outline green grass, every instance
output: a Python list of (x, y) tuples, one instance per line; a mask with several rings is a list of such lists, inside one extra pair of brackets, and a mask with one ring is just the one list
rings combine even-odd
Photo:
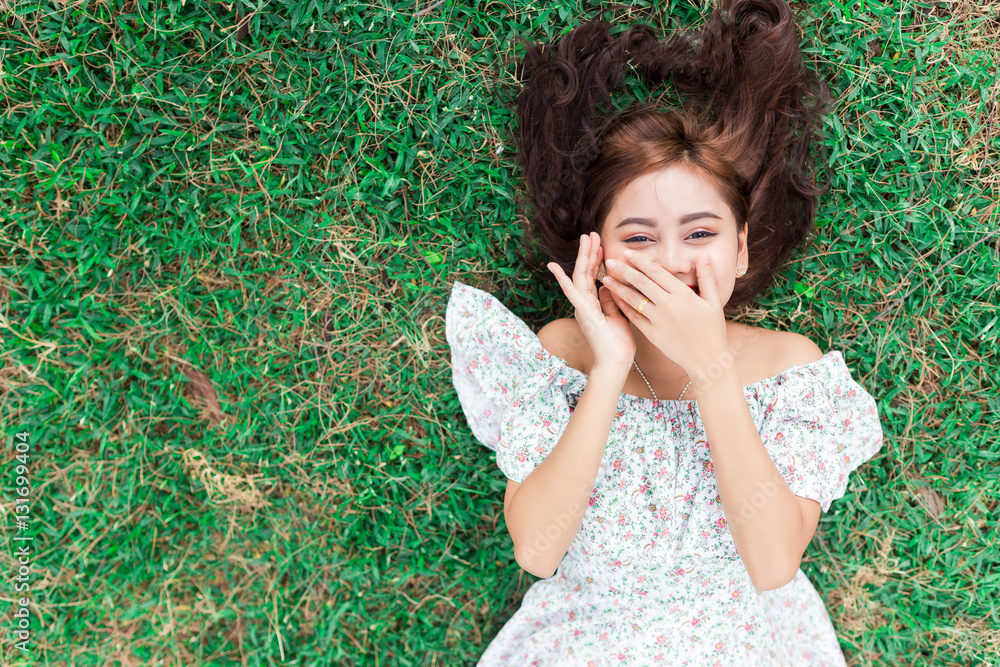
[[(0, 330), (3, 336), (4, 538), (32, 537), (30, 659), (5, 642), (3, 664), (134, 665), (473, 665), (535, 579), (517, 566), (502, 515), (503, 475), (470, 433), (452, 385), (443, 311), (454, 279), (491, 291), (534, 328), (572, 311), (565, 297), (523, 270), (515, 259), (520, 230), (509, 59), (515, 34), (548, 41), (593, 13), (576, 3), (440, 4), (365, 5), (319, 1), (243, 4), (249, 36), (235, 40), (236, 7), (220, 3), (8, 2), (3, 8), (0, 150)], [(877, 398), (886, 438), (884, 450), (855, 474), (848, 494), (824, 517), (801, 567), (822, 594), (850, 665), (993, 665), (1000, 648), (997, 512), (1000, 447), (987, 424), (996, 424), (1000, 189), (997, 61), (1000, 9), (978, 2), (826, 2), (796, 3), (805, 53), (839, 100), (824, 126), (833, 186), (819, 210), (815, 243), (794, 258), (772, 291), (744, 314), (748, 322), (808, 334), (824, 351), (841, 348), (856, 378)], [(699, 20), (709, 4), (675, 2), (605, 11), (606, 20), (648, 22), (665, 29)], [(13, 518), (16, 431), (30, 433), (31, 512), (28, 532), (18, 533)], [(4, 579), (5, 640), (15, 607), (12, 579)], [(2, 551), (5, 572), (17, 571), (12, 545)], [(631, 77), (618, 106), (644, 89)]]

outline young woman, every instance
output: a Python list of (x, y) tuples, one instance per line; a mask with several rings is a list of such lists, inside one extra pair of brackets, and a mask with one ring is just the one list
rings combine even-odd
[[(607, 23), (593, 21), (568, 33), (557, 47), (530, 47), (524, 59), (519, 107), (520, 153), (534, 210), (530, 235), (550, 259), (548, 268), (575, 309), (574, 316), (549, 322), (537, 335), (491, 294), (455, 281), (445, 316), (455, 387), (474, 436), (489, 447), (508, 480), (503, 510), (519, 565), (537, 576), (518, 610), (486, 649), (479, 665), (845, 665), (824, 601), (798, 567), (824, 510), (845, 493), (850, 473), (881, 449), (882, 433), (874, 398), (854, 381), (840, 351), (823, 352), (805, 336), (736, 323), (725, 314), (766, 290), (792, 251), (806, 239), (820, 193), (805, 169), (810, 141), (827, 100), (826, 88), (801, 62), (792, 14), (783, 1), (735, 0), (721, 3), (700, 34), (661, 43), (642, 25), (611, 38)], [(638, 105), (602, 119), (600, 111), (627, 59), (653, 84), (669, 76), (697, 113)]]

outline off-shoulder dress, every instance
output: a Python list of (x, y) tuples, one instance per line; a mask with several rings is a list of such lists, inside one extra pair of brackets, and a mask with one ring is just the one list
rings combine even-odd
[[(566, 666), (663, 664), (684, 667), (823, 666), (846, 665), (824, 602), (800, 568), (784, 587), (758, 593), (736, 551), (721, 504), (705, 430), (695, 400), (653, 400), (622, 393), (581, 529), (552, 577), (535, 581), (524, 595), (520, 607), (488, 645), (478, 667), (553, 665)], [(446, 310), (446, 338), (450, 346), (454, 387), (474, 437), (495, 453), (496, 464), (507, 478), (522, 483), (558, 442), (589, 378), (545, 350), (529, 326), (489, 293), (455, 281)], [(883, 436), (875, 400), (852, 377), (841, 352), (834, 351), (743, 388), (747, 403), (764, 445), (793, 493), (819, 502), (824, 512), (846, 492), (850, 474), (881, 449)]]

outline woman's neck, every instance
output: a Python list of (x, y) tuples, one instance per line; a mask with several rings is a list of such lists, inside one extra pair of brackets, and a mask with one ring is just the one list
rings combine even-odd
[[(635, 365), (631, 370), (633, 375), (638, 375), (639, 382), (645, 385), (642, 375), (645, 379), (655, 392), (658, 386), (664, 388), (682, 387), (692, 379), (684, 369), (652, 344), (634, 325), (630, 323), (636, 345), (635, 362), (641, 373), (635, 373)], [(733, 329), (734, 323), (726, 320), (727, 338), (732, 342), (734, 333)], [(688, 388), (685, 394), (685, 398), (689, 398), (694, 386)]]
[(689, 378), (683, 368), (664, 354), (643, 337), (636, 337), (636, 344), (635, 363), (650, 383), (654, 383), (654, 378), (663, 382), (669, 382), (682, 380), (686, 382)]

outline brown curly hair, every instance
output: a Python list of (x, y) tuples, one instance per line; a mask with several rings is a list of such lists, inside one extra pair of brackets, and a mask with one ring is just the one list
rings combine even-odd
[[(783, 0), (722, 0), (700, 32), (677, 33), (661, 42), (649, 25), (637, 24), (612, 38), (608, 22), (595, 19), (570, 31), (555, 44), (535, 44), (518, 37), (527, 50), (515, 73), (519, 82), (517, 145), (528, 198), (518, 198), (519, 209), (531, 204), (519, 257), (531, 270), (556, 280), (544, 265), (553, 260), (572, 276), (581, 235), (600, 230), (617, 195), (635, 178), (677, 163), (695, 167), (709, 178), (732, 209), (739, 228), (749, 225), (749, 271), (738, 279), (725, 310), (730, 315), (772, 285), (776, 273), (810, 234), (817, 198), (829, 189), (829, 180), (820, 187), (807, 172), (809, 151), (821, 117), (830, 105), (829, 89), (802, 61), (792, 12)], [(659, 109), (651, 103), (637, 103), (608, 116), (600, 107), (607, 105), (627, 60), (631, 62), (650, 88), (670, 77), (689, 110)]]

